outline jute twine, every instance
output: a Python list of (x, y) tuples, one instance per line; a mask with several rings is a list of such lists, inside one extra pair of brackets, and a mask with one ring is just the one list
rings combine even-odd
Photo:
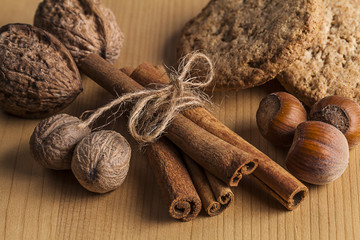
[[(158, 89), (148, 89), (132, 93), (125, 94), (121, 96), (93, 112), (81, 125), (86, 126), (90, 126), (103, 114), (116, 106), (120, 109), (125, 103), (134, 102), (134, 105), (131, 111), (128, 123), (129, 133), (140, 143), (149, 143), (159, 138), (166, 128), (178, 113), (185, 109), (190, 107), (203, 106), (207, 103), (209, 103), (208, 96), (200, 89), (209, 86), (213, 80), (214, 76), (214, 68), (210, 59), (203, 53), (196, 52), (190, 54), (183, 59), (179, 67), (179, 71), (170, 75), (171, 83)], [(200, 62), (203, 63), (204, 59), (208, 66), (208, 70), (204, 81), (200, 81), (196, 78), (190, 76), (193, 67)], [(119, 116), (123, 112), (117, 111)]]

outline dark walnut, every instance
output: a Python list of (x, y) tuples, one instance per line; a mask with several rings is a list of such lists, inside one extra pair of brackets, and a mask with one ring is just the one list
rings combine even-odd
[(116, 132), (108, 130), (103, 130), (95, 132), (81, 140), (75, 149), (71, 165), (71, 168), (75, 176), (83, 187), (90, 191), (98, 193), (104, 193), (113, 190), (121, 185), (125, 179), (129, 168), (129, 164), (131, 156), (131, 149), (129, 144), (123, 136)]
[(112, 63), (116, 61), (120, 53), (124, 37), (118, 26), (114, 15), (111, 10), (103, 6), (100, 1), (90, 0), (75, 0), (71, 1), (65, 0), (45, 0), (38, 5), (34, 20), (34, 25), (49, 31), (60, 39), (70, 51), (76, 62), (83, 57), (90, 53), (95, 53)]
[(41, 29), (25, 24), (9, 24), (0, 28), (0, 104), (3, 110), (15, 115), (28, 118), (36, 118), (48, 116), (64, 108), (73, 101), (82, 90), (80, 75), (75, 63), (68, 50), (55, 37)]
[(46, 168), (58, 170), (71, 169), (71, 161), (74, 149), (77, 143), (86, 136), (90, 135), (91, 131), (88, 127), (83, 125), (81, 119), (65, 114), (57, 114), (40, 122), (36, 127), (30, 139), (30, 149), (31, 153), (35, 159), (37, 161)]

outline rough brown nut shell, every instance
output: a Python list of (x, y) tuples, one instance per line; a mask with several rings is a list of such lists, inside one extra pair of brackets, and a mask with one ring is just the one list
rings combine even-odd
[(71, 161), (75, 145), (83, 138), (91, 133), (91, 130), (86, 126), (80, 128), (79, 124), (84, 123), (76, 117), (71, 116), (67, 114), (57, 114), (40, 122), (36, 127), (30, 139), (30, 150), (34, 158), (42, 165), (47, 168), (58, 170), (71, 169)]
[(90, 53), (95, 53), (112, 63), (116, 61), (120, 53), (124, 37), (118, 26), (114, 15), (111, 10), (103, 6), (100, 1), (88, 0), (45, 0), (38, 5), (34, 20), (34, 25), (44, 29), (50, 32), (59, 38), (70, 51), (76, 62), (79, 62), (79, 59)]
[(4, 26), (0, 30), (0, 105), (5, 111), (18, 116), (29, 118), (35, 118), (48, 116), (62, 109), (72, 102), (82, 90), (80, 75), (75, 63), (67, 49), (55, 37), (41, 29), (25, 24), (9, 24)]
[(347, 141), (345, 137), (338, 129), (331, 125), (320, 121), (308, 121), (300, 124), (296, 129), (293, 143), (286, 158), (286, 166), (293, 175), (303, 181), (314, 184), (320, 185), (329, 183), (341, 176), (348, 166), (349, 158), (349, 150)]
[(310, 112), (310, 120), (322, 121), (330, 124), (334, 126), (340, 130), (344, 134), (348, 141), (349, 147), (352, 148), (360, 143), (360, 106), (356, 102), (351, 99), (346, 97), (338, 96), (335, 95), (326, 97), (315, 103)]
[(83, 187), (92, 192), (103, 193), (113, 190), (121, 185), (125, 179), (129, 168), (131, 153), (131, 149), (129, 144), (123, 136), (116, 132), (108, 130), (103, 130), (95, 132), (81, 140), (75, 149), (71, 166), (71, 168), (75, 176)]

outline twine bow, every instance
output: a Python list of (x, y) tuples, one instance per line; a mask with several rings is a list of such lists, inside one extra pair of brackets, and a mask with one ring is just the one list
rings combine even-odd
[[(128, 123), (128, 127), (131, 135), (140, 143), (147, 143), (152, 142), (158, 138), (165, 130), (175, 116), (184, 109), (197, 106), (202, 106), (209, 101), (207, 95), (199, 89), (209, 86), (213, 80), (214, 76), (214, 69), (211, 60), (203, 53), (196, 52), (185, 57), (188, 61), (183, 60), (180, 65), (180, 74), (176, 74), (170, 75), (171, 83), (159, 89), (149, 89), (132, 93), (125, 94), (100, 108), (93, 113), (84, 121), (84, 125), (89, 126), (99, 118), (103, 113), (116, 106), (120, 108), (124, 103), (133, 101), (138, 99), (131, 111)], [(189, 76), (193, 66), (200, 60), (205, 60), (208, 65), (208, 73), (204, 81), (197, 81), (197, 79)]]

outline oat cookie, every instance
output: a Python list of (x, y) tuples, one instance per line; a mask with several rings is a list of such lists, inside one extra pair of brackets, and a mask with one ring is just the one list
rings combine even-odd
[(333, 95), (339, 95), (351, 98), (360, 104), (360, 0), (325, 0), (324, 20), (317, 38), (302, 58), (294, 63), (277, 77), (280, 82), (287, 90), (295, 95), (307, 105), (311, 106), (317, 101), (326, 96)]
[(208, 55), (216, 64), (216, 89), (243, 89), (259, 85), (274, 78), (278, 73), (286, 68), (303, 54), (306, 48), (310, 46), (322, 22), (323, 5), (322, 0), (235, 0), (211, 0), (201, 13), (186, 24), (180, 39), (178, 47), (178, 56), (180, 57), (194, 50), (200, 50)]

